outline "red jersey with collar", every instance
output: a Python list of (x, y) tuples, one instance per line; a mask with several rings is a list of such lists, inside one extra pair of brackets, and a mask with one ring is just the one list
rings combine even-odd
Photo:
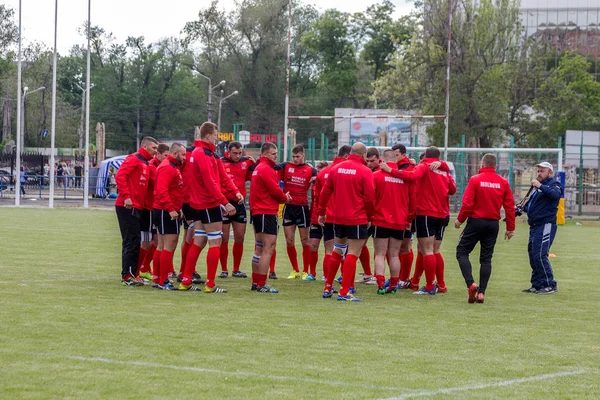
[(156, 183), (156, 178), (157, 168), (160, 163), (155, 156), (149, 163), (148, 168), (150, 178), (148, 181), (148, 191), (145, 202), (144, 209), (148, 210), (152, 210), (154, 202), (154, 194)]
[(156, 181), (156, 185), (154, 193), (154, 199), (153, 208), (160, 210), (165, 210), (169, 212), (176, 211), (181, 211), (183, 203), (183, 180), (177, 160), (169, 154), (157, 169)]
[(366, 162), (363, 157), (351, 154), (346, 161), (339, 163), (331, 169), (329, 176), (321, 193), (319, 200), (319, 215), (325, 215), (328, 203), (331, 202), (335, 205), (334, 212), (335, 223), (343, 225), (362, 225), (366, 224), (371, 220), (374, 213), (375, 201), (375, 194), (373, 184), (373, 172), (366, 166)]
[[(410, 183), (380, 170), (373, 173), (373, 180), (375, 192), (375, 209), (372, 221), (372, 224), (376, 226), (398, 230), (406, 230), (412, 221), (410, 212), (414, 212), (414, 204), (411, 204), (411, 187)], [(398, 165), (394, 162), (387, 163), (392, 169)]]
[[(409, 222), (411, 222), (415, 219), (416, 215), (416, 200), (418, 188), (418, 181), (413, 181), (411, 182), (407, 182), (409, 186), (409, 196), (410, 200), (409, 215)], [(396, 163), (399, 170), (413, 171), (416, 165), (411, 164), (409, 157), (405, 157)]]
[(194, 149), (190, 158), (189, 168), (190, 186), (190, 206), (197, 210), (209, 209), (228, 204), (227, 200), (221, 189), (223, 185), (222, 178), (231, 181), (224, 171), (222, 164), (214, 153), (215, 145), (201, 141), (200, 146)]
[[(225, 153), (225, 156), (221, 159), (226, 172), (229, 176), (239, 191), (245, 198), (247, 193), (246, 188), (246, 182), (251, 179), (251, 167), (255, 164), (249, 157), (241, 157), (238, 162), (234, 162), (228, 157), (228, 153)], [(234, 198), (228, 198), (232, 201), (237, 200)]]
[[(312, 214), (316, 213), (316, 218), (314, 223), (318, 223), (318, 214), (319, 198), (327, 180), (332, 167), (342, 162), (346, 161), (346, 158), (340, 157), (335, 157), (332, 163), (320, 171), (317, 175), (314, 186), (314, 191), (315, 197), (313, 201), (314, 203), (314, 211), (311, 212), (311, 221), (312, 219)], [(333, 204), (328, 203), (326, 209), (326, 219), (327, 223), (335, 223), (333, 211)]]
[(311, 183), (311, 178), (317, 175), (316, 169), (306, 164), (297, 165), (293, 163), (285, 162), (275, 168), (280, 171), (280, 180), (284, 182), (284, 193), (290, 192), (292, 199), (288, 204), (302, 206), (308, 206), (308, 193)]
[(193, 179), (192, 168), (191, 170), (190, 163), (191, 155), (195, 148), (200, 146), (201, 140), (195, 140), (192, 146), (186, 147), (186, 159), (180, 169), (183, 179), (183, 191), (184, 197), (183, 201), (185, 205), (190, 203), (190, 183)]
[(279, 186), (279, 173), (275, 169), (276, 164), (271, 159), (261, 156), (259, 161), (252, 173), (250, 193), (250, 208), (253, 215), (265, 214), (266, 215), (277, 215), (279, 210), (279, 205), (287, 201), (287, 197)]
[(141, 148), (137, 152), (130, 155), (123, 162), (118, 170), (115, 178), (116, 180), (118, 196), (114, 206), (124, 207), (124, 200), (131, 199), (134, 208), (140, 210), (144, 209), (145, 203), (148, 193), (148, 182), (150, 178), (149, 171), (149, 161), (153, 158), (145, 149)]
[(399, 170), (392, 170), (391, 174), (395, 177), (408, 181), (417, 181), (419, 186), (418, 201), (416, 212), (417, 215), (434, 217), (439, 218), (445, 218), (450, 215), (449, 208), (449, 200), (448, 196), (456, 193), (456, 185), (445, 163), (442, 163), (442, 168), (432, 172), (429, 165), (434, 162), (439, 162), (440, 160), (436, 158), (425, 158), (422, 163), (416, 166), (413, 171)]
[(463, 195), (461, 210), (458, 216), (458, 221), (463, 222), (468, 218), (475, 218), (497, 220), (501, 219), (500, 212), (500, 208), (504, 208), (506, 219), (506, 227), (507, 231), (515, 231), (515, 206), (514, 197), (509, 184), (507, 180), (497, 174), (494, 167), (484, 167), (479, 170), (479, 174), (475, 175), (470, 178), (468, 185)]

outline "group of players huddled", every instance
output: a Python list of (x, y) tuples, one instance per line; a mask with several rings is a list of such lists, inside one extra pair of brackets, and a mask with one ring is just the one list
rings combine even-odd
[[(258, 160), (243, 155), (243, 146), (238, 142), (230, 142), (223, 159), (214, 154), (219, 132), (215, 124), (206, 121), (200, 128), (200, 137), (190, 148), (176, 143), (169, 147), (149, 137), (143, 139), (140, 149), (126, 158), (116, 175), (118, 198), (115, 204), (122, 237), (122, 285), (141, 286), (150, 281), (157, 289), (222, 293), (228, 291), (216, 285), (219, 262), (221, 267), (220, 278), (228, 278), (229, 237), (233, 230), (233, 262), (232, 277), (247, 278), (241, 269), (247, 220), (246, 201), (246, 182), (250, 182), (250, 220), (255, 232), (254, 253), (251, 262), (251, 289), (261, 293), (278, 293), (266, 282), (276, 278), (275, 263), (280, 205), (285, 204), (282, 213), (287, 252), (292, 269), (288, 279), (316, 280), (320, 244), (323, 240), (325, 253), (322, 264), (323, 298), (330, 298), (337, 293), (337, 300), (357, 301), (355, 283), (375, 285), (379, 294), (392, 294), (404, 288), (422, 296), (447, 292), (444, 276), (444, 260), (439, 250), (450, 216), (449, 197), (457, 191), (447, 163), (439, 160), (440, 152), (436, 147), (427, 148), (418, 164), (407, 156), (405, 146), (398, 144), (380, 154), (376, 148), (369, 149), (362, 143), (341, 146), (332, 162), (320, 161), (313, 167), (305, 162), (304, 149), (300, 144), (292, 148), (292, 162), (277, 163), (278, 148), (274, 143), (263, 143)], [(470, 302), (482, 302), (489, 276), (482, 273), (480, 285), (475, 283), (461, 263)], [(499, 207), (512, 204), (513, 214), (507, 213), (507, 229), (514, 232), (514, 202), (508, 186), (503, 184), (500, 189), (503, 204), (483, 216), (497, 222), (500, 218)], [(179, 273), (175, 272), (173, 260), (183, 226), (184, 236)], [(196, 271), (197, 261), (207, 244), (205, 280)], [(301, 240), (303, 269), (301, 274), (295, 245), (296, 227)], [(414, 272), (411, 279), (413, 260), (412, 239), (416, 233), (418, 248)], [(373, 238), (374, 272), (371, 268), (371, 256), (367, 243), (369, 237)], [(355, 281), (357, 260), (362, 263), (363, 275)], [(341, 266), (339, 294), (333, 286)], [(464, 209), (459, 217), (465, 219), (473, 215), (472, 210)], [(425, 276), (425, 285), (418, 287), (423, 272)], [(385, 279), (387, 262), (389, 269), (389, 280)], [(495, 167), (496, 159), (486, 161)]]

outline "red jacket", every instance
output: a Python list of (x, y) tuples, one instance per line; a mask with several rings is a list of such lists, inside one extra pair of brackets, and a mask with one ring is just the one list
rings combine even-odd
[[(225, 171), (231, 179), (239, 191), (245, 198), (247, 193), (246, 188), (246, 182), (251, 179), (251, 167), (255, 164), (247, 157), (241, 157), (239, 161), (235, 162), (230, 159), (226, 153), (222, 160)], [(231, 201), (237, 201), (237, 199), (227, 197)]]
[(293, 199), (288, 203), (292, 205), (307, 206), (308, 204), (308, 193), (311, 183), (311, 178), (317, 175), (317, 170), (307, 164), (297, 165), (293, 163), (285, 162), (276, 166), (276, 169), (280, 169), (280, 180), (284, 182), (283, 192), (289, 192), (292, 198)]
[(445, 218), (450, 215), (449, 208), (449, 200), (448, 196), (456, 193), (456, 185), (449, 171), (447, 171), (447, 164), (443, 163), (442, 168), (434, 172), (430, 170), (430, 163), (441, 161), (439, 159), (429, 158), (425, 158), (422, 163), (416, 166), (413, 171), (399, 170), (392, 170), (391, 174), (395, 177), (408, 181), (417, 181), (419, 186), (418, 200), (416, 211), (417, 215), (434, 217), (439, 218)]
[(287, 197), (279, 186), (279, 174), (274, 168), (276, 164), (268, 158), (261, 157), (252, 174), (250, 193), (250, 207), (252, 215), (258, 215), (262, 214), (271, 215), (277, 215), (279, 210), (279, 205), (287, 201)]
[(153, 208), (160, 210), (165, 210), (169, 212), (176, 211), (181, 211), (183, 203), (183, 180), (177, 160), (169, 154), (157, 169), (156, 184), (154, 195), (154, 199)]
[[(410, 223), (415, 219), (416, 215), (417, 194), (418, 188), (418, 184), (417, 180), (412, 182), (407, 182), (409, 185), (409, 196), (410, 200), (409, 205), (409, 214), (408, 218)], [(396, 163), (399, 170), (412, 171), (415, 169), (415, 165), (411, 164), (409, 157), (405, 157)], [(448, 165), (444, 163), (447, 166)]]
[(141, 148), (137, 152), (128, 156), (121, 165), (116, 174), (116, 180), (118, 195), (115, 206), (123, 207), (125, 199), (131, 199), (134, 208), (140, 210), (144, 209), (146, 198), (148, 194), (148, 182), (150, 178), (148, 165), (152, 157), (145, 149)]
[(222, 164), (214, 153), (215, 146), (206, 142), (201, 141), (199, 146), (192, 153), (189, 166), (190, 170), (188, 173), (190, 178), (190, 206), (197, 210), (209, 209), (228, 204), (228, 200), (222, 192), (221, 188), (229, 184), (231, 189), (236, 190), (231, 180), (226, 174)]
[(154, 192), (156, 184), (156, 178), (158, 163), (159, 165), (158, 161), (155, 156), (149, 163), (148, 168), (150, 178), (148, 181), (148, 190), (145, 202), (144, 209), (148, 210), (152, 210), (154, 202)]
[(515, 231), (515, 204), (513, 195), (508, 181), (496, 173), (495, 167), (482, 167), (478, 174), (470, 178), (468, 185), (463, 195), (462, 206), (457, 219), (462, 223), (468, 218), (476, 218), (483, 219), (500, 220), (500, 208), (504, 207), (506, 218), (506, 227), (507, 231)]
[[(315, 224), (318, 223), (318, 214), (319, 198), (327, 180), (328, 179), (331, 168), (336, 165), (347, 160), (346, 158), (340, 157), (335, 157), (332, 163), (320, 171), (317, 175), (317, 177), (313, 186), (314, 190), (315, 198), (313, 202), (314, 204), (314, 211), (311, 212), (311, 222), (313, 218), (312, 215), (316, 214), (314, 222)], [(335, 223), (335, 220), (333, 211), (334, 205), (330, 201), (326, 208), (326, 219), (327, 223)]]
[(183, 201), (185, 205), (190, 203), (190, 182), (192, 181), (193, 177), (192, 169), (190, 165), (190, 161), (192, 153), (196, 147), (200, 146), (201, 141), (196, 140), (192, 146), (186, 148), (186, 159), (180, 169), (183, 179), (183, 189), (184, 197)]
[(331, 201), (335, 207), (334, 214), (335, 223), (343, 225), (362, 225), (366, 224), (371, 220), (374, 213), (375, 201), (375, 194), (373, 184), (373, 172), (367, 167), (364, 158), (356, 155), (350, 155), (347, 161), (338, 164), (331, 169), (329, 176), (320, 195), (318, 215), (325, 215), (327, 204)]
[[(412, 221), (410, 218), (411, 213), (415, 207), (410, 201), (411, 194), (411, 185), (407, 182), (399, 178), (394, 177), (380, 170), (373, 174), (373, 180), (375, 192), (375, 209), (372, 221), (372, 224), (376, 226), (398, 230), (406, 230)], [(396, 168), (396, 163), (392, 162), (387, 163), (391, 168)]]

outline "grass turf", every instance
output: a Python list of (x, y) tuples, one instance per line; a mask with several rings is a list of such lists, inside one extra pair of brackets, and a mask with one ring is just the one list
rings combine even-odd
[[(510, 244), (499, 240), (494, 258), (494, 269), (484, 305), (466, 303), (466, 290), (453, 254), (459, 231), (449, 229), (443, 247), (449, 293), (432, 297), (414, 296), (407, 292), (379, 297), (373, 287), (359, 286), (357, 294), (366, 301), (360, 304), (321, 299), (322, 283), (280, 280), (271, 283), (282, 292), (276, 295), (251, 293), (248, 279), (217, 280), (229, 294), (177, 293), (120, 286), (120, 239), (114, 211), (53, 210), (0, 208), (1, 273), (5, 277), (0, 284), (0, 398), (347, 398), (570, 398), (599, 398), (599, 302), (600, 227), (570, 225), (560, 227), (552, 252), (559, 256), (552, 260), (561, 292), (548, 297), (519, 293), (528, 286), (530, 271), (526, 250), (527, 225), (518, 225), (517, 235)], [(279, 237), (277, 268), (281, 279), (289, 272), (283, 237)], [(252, 234), (247, 237), (242, 269), (248, 273), (252, 250)], [(205, 275), (204, 252), (197, 268)]]

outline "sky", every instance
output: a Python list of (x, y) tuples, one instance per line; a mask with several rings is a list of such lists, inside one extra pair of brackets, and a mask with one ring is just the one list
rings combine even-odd
[[(128, 36), (144, 36), (147, 42), (155, 42), (164, 37), (178, 36), (186, 22), (195, 20), (200, 9), (210, 6), (211, 0), (92, 0), (91, 15), (92, 25), (97, 25), (114, 34), (118, 42), (124, 42)], [(22, 0), (22, 34), (24, 42), (44, 42), (50, 49), (53, 45), (54, 25), (54, 0)], [(79, 35), (78, 29), (87, 19), (87, 0), (58, 0), (59, 5), (58, 22), (59, 27), (57, 45), (59, 53), (67, 53), (74, 44), (85, 44), (85, 39)], [(335, 8), (345, 12), (354, 12), (363, 11), (368, 6), (379, 2), (372, 0), (321, 0), (315, 1), (305, 0), (306, 3), (318, 4), (320, 10)], [(396, 17), (410, 13), (411, 5), (405, 0), (391, 0), (396, 6)], [(0, 0), (3, 3), (15, 10), (15, 22), (18, 22), (18, 8), (19, 0)], [(220, 7), (230, 10), (234, 8), (234, 0), (220, 0)]]

